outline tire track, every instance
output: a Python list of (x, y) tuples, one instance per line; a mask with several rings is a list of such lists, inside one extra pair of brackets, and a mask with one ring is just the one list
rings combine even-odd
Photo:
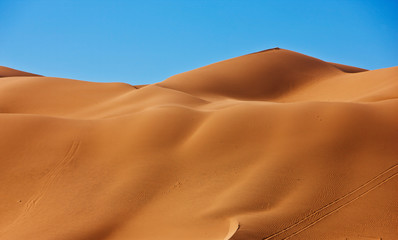
[(42, 186), (35, 195), (31, 197), (32, 198), (26, 202), (24, 211), (27, 212), (37, 204), (42, 198), (49, 189), (55, 182), (59, 177), (64, 169), (71, 163), (80, 146), (81, 142), (80, 140), (73, 140), (73, 141), (67, 152), (62, 160), (57, 163), (56, 166), (43, 177), (45, 180)]
[[(322, 207), (293, 224), (263, 239), (263, 240), (267, 240), (272, 239), (288, 232), (289, 230), (294, 229), (298, 226), (304, 224), (307, 220), (308, 224), (294, 232), (289, 235), (285, 236), (284, 238), (280, 238), (281, 240), (288, 239), (296, 235), (314, 225), (323, 219), (329, 216), (363, 196), (373, 190), (379, 187), (393, 178), (398, 175), (398, 173), (396, 170), (398, 167), (398, 163), (389, 168), (374, 177), (350, 192), (331, 202)], [(323, 214), (321, 213), (328, 210), (337, 205), (337, 207), (330, 211)], [(318, 218), (312, 221), (310, 220), (318, 216)], [(391, 174), (387, 173), (394, 172)]]
[(43, 182), (36, 193), (27, 201), (21, 214), (11, 223), (2, 231), (0, 233), (1, 234), (5, 233), (11, 228), (23, 220), (34, 208), (60, 176), (62, 172), (73, 160), (81, 145), (81, 140), (73, 140), (71, 144), (63, 158), (56, 164), (54, 168), (47, 173), (42, 179)]

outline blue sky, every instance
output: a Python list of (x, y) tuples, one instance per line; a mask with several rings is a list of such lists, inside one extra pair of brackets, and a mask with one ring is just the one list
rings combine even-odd
[(127, 82), (131, 84), (141, 84), (159, 82), (175, 74), (241, 55), (274, 47), (279, 47), (303, 53), (324, 60), (371, 69), (398, 66), (398, 0), (339, 0), (329, 1), (323, 0), (294, 1), (282, 0), (278, 1), (232, 0), (185, 0), (161, 1), (145, 0), (141, 1), (127, 0), (0, 0), (0, 65), (44, 75), (102, 82)]

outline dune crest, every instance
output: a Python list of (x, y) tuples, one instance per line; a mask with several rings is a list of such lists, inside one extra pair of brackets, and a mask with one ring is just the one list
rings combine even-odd
[(159, 83), (133, 86), (125, 83), (97, 83), (36, 75), (0, 66), (0, 151), (1, 155), (0, 182), (0, 239), (9, 240), (97, 239), (106, 240), (135, 239), (139, 240), (172, 239), (212, 240), (291, 239), (398, 239), (398, 147), (398, 67), (375, 70), (368, 70), (324, 61), (285, 49), (271, 49), (227, 60), (173, 76)]

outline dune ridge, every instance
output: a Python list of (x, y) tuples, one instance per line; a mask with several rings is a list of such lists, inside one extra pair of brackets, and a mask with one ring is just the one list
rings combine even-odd
[(227, 60), (173, 76), (159, 83), (135, 86), (124, 83), (97, 83), (36, 75), (0, 66), (0, 150), (1, 156), (0, 181), (0, 239), (8, 240), (31, 239), (54, 239), (77, 240), (90, 239), (113, 240), (131, 239), (144, 240), (167, 239), (217, 240), (276, 239), (398, 239), (398, 120), (398, 67), (369, 70), (328, 62), (288, 50), (276, 48)]

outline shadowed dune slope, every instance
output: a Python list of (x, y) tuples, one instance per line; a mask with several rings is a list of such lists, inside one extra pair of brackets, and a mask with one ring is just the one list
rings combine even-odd
[(156, 84), (134, 86), (122, 83), (96, 83), (35, 75), (4, 67), (0, 69), (0, 240), (84, 240), (88, 239), (111, 240), (135, 239), (139, 240), (178, 239), (207, 240), (356, 239), (398, 239), (398, 67), (368, 71), (363, 69), (327, 62), (298, 53), (281, 49), (273, 49), (235, 58), (176, 75)]
[(0, 66), (0, 78), (3, 77), (8, 77), (25, 76), (41, 76), (36, 74), (21, 71), (6, 67), (2, 66)]

